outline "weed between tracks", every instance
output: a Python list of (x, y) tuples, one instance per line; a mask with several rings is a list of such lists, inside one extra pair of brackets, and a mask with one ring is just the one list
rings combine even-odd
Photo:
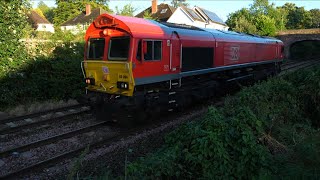
[(79, 180), (79, 171), (83, 165), (82, 164), (82, 163), (84, 160), (85, 155), (89, 152), (89, 148), (91, 147), (87, 146), (76, 160), (73, 162), (72, 167), (69, 174), (68, 173), (67, 179), (70, 180), (74, 179), (75, 176), (77, 180), (78, 178)]
[(234, 96), (226, 98), (224, 106), (220, 108), (210, 107), (207, 114), (199, 121), (195, 121), (184, 125), (168, 135), (165, 139), (165, 145), (155, 153), (129, 164), (126, 170), (126, 176), (133, 179), (148, 178), (192, 178), (219, 179), (234, 178), (238, 179), (257, 178), (319, 178), (320, 166), (320, 144), (318, 140), (320, 136), (319, 128), (320, 108), (320, 68), (318, 66), (311, 70), (302, 70), (283, 77), (277, 77), (250, 87), (245, 88)]

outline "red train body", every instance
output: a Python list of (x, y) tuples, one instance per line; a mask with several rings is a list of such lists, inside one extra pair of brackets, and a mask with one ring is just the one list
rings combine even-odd
[[(85, 38), (86, 42), (85, 59), (83, 63), (84, 76), (88, 85), (87, 90), (103, 96), (108, 96), (110, 100), (114, 96), (128, 97), (124, 104), (137, 104), (142, 110), (146, 110), (149, 97), (162, 97), (168, 101), (157, 100), (163, 104), (170, 104), (170, 93), (174, 92), (183, 96), (198, 96), (195, 89), (207, 88), (202, 84), (207, 84), (209, 91), (218, 84), (235, 80), (250, 78), (256, 78), (275, 73), (279, 70), (279, 64), (283, 58), (283, 43), (276, 39), (232, 32), (227, 32), (210, 29), (202, 29), (188, 26), (157, 22), (149, 20), (131, 17), (103, 14), (96, 19), (88, 28)], [(176, 97), (174, 107), (184, 103)]]

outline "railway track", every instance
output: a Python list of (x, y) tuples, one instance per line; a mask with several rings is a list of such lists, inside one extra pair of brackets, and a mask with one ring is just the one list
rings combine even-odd
[[(46, 159), (32, 164), (23, 168), (11, 172), (4, 175), (0, 175), (0, 179), (15, 179), (20, 178), (25, 176), (22, 176), (30, 173), (36, 172), (49, 166), (56, 164), (65, 160), (71, 159), (76, 157), (83, 153), (89, 146), (89, 153), (95, 149), (107, 147), (115, 143), (123, 140), (131, 136), (140, 135), (148, 132), (148, 130), (152, 130), (157, 129), (156, 131), (161, 131), (163, 124), (167, 123), (168, 127), (172, 119), (182, 118), (180, 115), (172, 115), (175, 116), (168, 119), (171, 119), (164, 122), (157, 122), (155, 123), (128, 129), (120, 128), (122, 129), (117, 129), (117, 131), (114, 135), (102, 138), (98, 140), (88, 144), (86, 144), (78, 148), (69, 150)], [(192, 119), (199, 116), (204, 112), (203, 107), (196, 109), (198, 112), (188, 119)], [(91, 131), (103, 125), (114, 125), (105, 122), (101, 122), (93, 126), (97, 127), (92, 127)], [(0, 158), (8, 155), (17, 149), (14, 150), (9, 150), (6, 152), (0, 152)], [(41, 145), (46, 144), (55, 139), (55, 137), (51, 137), (53, 138), (46, 142), (35, 142), (35, 145)], [(25, 147), (16, 147), (20, 150), (25, 150)], [(80, 130), (82, 134), (83, 133), (91, 130)], [(77, 133), (69, 132), (74, 135), (79, 133)], [(61, 138), (65, 138), (70, 135), (65, 136)], [(25, 146), (34, 146), (33, 144)]]
[(68, 138), (78, 134), (84, 133), (95, 129), (107, 123), (105, 122), (99, 122), (92, 125), (74, 130), (54, 136), (36, 141), (23, 145), (0, 152), (0, 158), (6, 157), (15, 152), (19, 152), (20, 153), (29, 149), (42, 146), (53, 142), (56, 141)]
[(65, 120), (70, 119), (71, 121), (73, 116), (74, 117), (78, 115), (84, 115), (82, 114), (87, 113), (91, 110), (88, 106), (80, 105), (76, 105), (72, 106), (46, 111), (23, 116), (15, 117), (1, 120), (0, 123), (0, 135), (2, 135), (18, 131), (25, 130), (45, 124), (57, 121)]
[[(72, 148), (63, 152), (64, 153), (58, 153), (22, 167), (18, 168), (6, 173), (2, 173), (0, 176), (0, 179), (5, 178), (18, 178), (25, 174), (39, 170), (62, 161), (66, 159), (70, 159), (77, 156), (82, 152), (88, 147), (91, 149), (98, 148), (102, 146), (107, 146), (122, 139), (151, 127), (150, 126), (131, 129), (112, 130), (114, 134), (111, 136), (107, 136), (88, 143), (83, 142), (82, 146), (76, 148)], [(80, 111), (68, 111), (71, 109), (67, 108), (65, 109), (53, 110), (49, 112), (45, 112), (19, 117), (4, 120), (0, 121), (0, 126), (5, 125), (9, 127), (0, 130), (0, 134), (10, 133), (26, 128), (30, 128), (41, 124), (70, 118), (75, 115), (80, 115), (90, 110), (88, 108), (84, 108)], [(47, 145), (56, 143), (56, 142), (60, 141), (77, 136), (90, 132), (94, 132), (103, 126), (111, 125), (105, 122), (97, 122), (93, 124), (85, 127), (78, 128), (74, 130), (56, 135), (26, 144), (11, 148), (0, 152), (0, 160), (3, 159), (9, 158), (9, 159), (17, 153), (27, 152), (33, 149), (40, 148)], [(316, 60), (309, 61), (294, 63), (291, 62), (283, 65), (282, 68), (285, 73), (299, 69), (303, 68), (307, 68), (320, 63)], [(41, 118), (40, 119), (50, 113), (66, 112), (70, 112), (63, 115), (65, 116), (59, 116), (42, 120), (31, 122), (27, 119)], [(14, 127), (9, 126), (7, 123), (20, 122), (24, 121), (28, 123), (23, 123)], [(72, 108), (83, 108), (79, 106), (77, 106)], [(158, 125), (152, 125), (152, 127), (156, 127)]]
[(281, 70), (282, 70), (280, 74), (280, 76), (286, 74), (286, 73), (295, 71), (299, 69), (308, 68), (312, 67), (312, 66), (320, 64), (320, 59), (318, 58), (314, 59), (312, 59), (304, 61), (293, 61), (287, 62), (287, 63), (282, 65)]
[[(37, 148), (59, 141), (81, 134), (96, 130), (107, 124), (106, 122), (99, 122), (92, 125), (74, 130), (66, 133), (61, 134), (48, 138), (37, 141), (21, 146), (10, 149), (0, 152), (0, 158), (4, 159), (5, 158), (10, 158), (15, 152), (15, 154), (25, 152)], [(20, 169), (12, 171), (12, 172), (0, 176), (0, 179), (12, 178), (16, 178), (24, 173), (33, 171), (40, 168), (45, 167), (53, 163), (61, 160), (68, 157), (73, 157), (84, 150), (87, 147), (93, 147), (105, 142), (110, 139), (115, 138), (113, 137), (111, 138), (105, 138), (92, 143), (88, 143), (84, 145), (79, 148), (68, 150), (66, 152), (58, 154), (52, 157), (37, 162)]]

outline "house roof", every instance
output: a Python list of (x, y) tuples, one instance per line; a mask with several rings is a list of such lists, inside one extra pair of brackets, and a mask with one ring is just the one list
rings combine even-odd
[(84, 12), (83, 12), (77, 16), (61, 24), (61, 26), (71, 26), (79, 24), (91, 24), (95, 18), (96, 19), (99, 15), (106, 13), (107, 13), (107, 11), (101, 8), (94, 8), (89, 15), (85, 15), (87, 14)]
[(203, 16), (203, 15), (206, 17), (203, 17), (207, 20), (211, 20), (210, 21), (218, 23), (224, 25), (226, 25), (224, 21), (213, 12), (210, 11), (199, 7), (196, 7), (193, 9)]
[[(151, 15), (151, 17), (157, 19), (159, 21), (167, 21), (174, 12), (176, 9), (174, 7), (167, 4), (162, 3), (159, 5), (157, 5), (157, 12)], [(145, 12), (150, 13), (151, 13), (151, 6), (149, 7), (138, 14), (134, 17), (143, 18)]]
[(51, 24), (47, 19), (39, 15), (36, 11), (32, 10), (31, 9), (30, 13), (27, 14), (27, 15), (29, 19), (32, 23), (32, 24), (36, 25), (37, 24)]
[(185, 12), (194, 20), (201, 21), (201, 22), (205, 22), (205, 21), (202, 16), (198, 14), (200, 13), (198, 13), (193, 9), (188, 8), (184, 6), (179, 7)]

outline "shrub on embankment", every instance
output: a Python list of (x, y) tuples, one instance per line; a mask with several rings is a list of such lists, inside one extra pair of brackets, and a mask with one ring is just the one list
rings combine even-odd
[(80, 42), (62, 42), (64, 43), (52, 44), (45, 43), (39, 47), (49, 46), (55, 49), (48, 55), (44, 56), (39, 54), (31, 58), (19, 66), (17, 70), (12, 71), (1, 77), (0, 82), (1, 86), (0, 93), (0, 109), (2, 109), (21, 104), (25, 104), (37, 101), (43, 101), (51, 99), (62, 100), (64, 99), (75, 98), (83, 93), (84, 87), (83, 77), (80, 66), (80, 63), (83, 59), (84, 44)]
[(319, 178), (320, 164), (319, 122), (320, 116), (320, 67), (311, 71), (301, 71), (282, 77), (277, 77), (244, 89), (232, 97), (228, 97), (223, 107), (219, 108), (210, 107), (206, 115), (201, 120), (186, 124), (166, 137), (165, 145), (155, 153), (130, 164), (126, 174), (134, 179), (143, 178), (183, 178), (228, 179), (277, 178), (281, 177), (296, 178)]
[(73, 42), (76, 40), (83, 39), (83, 35), (75, 36), (70, 33), (61, 32), (57, 32), (48, 39), (43, 41), (41, 40), (35, 44), (29, 44), (22, 40), (23, 37), (27, 37), (39, 33), (34, 32), (28, 23), (26, 14), (30, 9), (31, 6), (28, 0), (4, 0), (0, 2), (0, 68), (0, 111), (6, 108), (22, 104), (29, 104), (35, 101), (58, 99), (59, 100), (73, 98), (77, 97), (83, 91), (84, 87), (82, 73), (80, 67), (80, 63), (83, 59), (84, 46), (83, 42)]

